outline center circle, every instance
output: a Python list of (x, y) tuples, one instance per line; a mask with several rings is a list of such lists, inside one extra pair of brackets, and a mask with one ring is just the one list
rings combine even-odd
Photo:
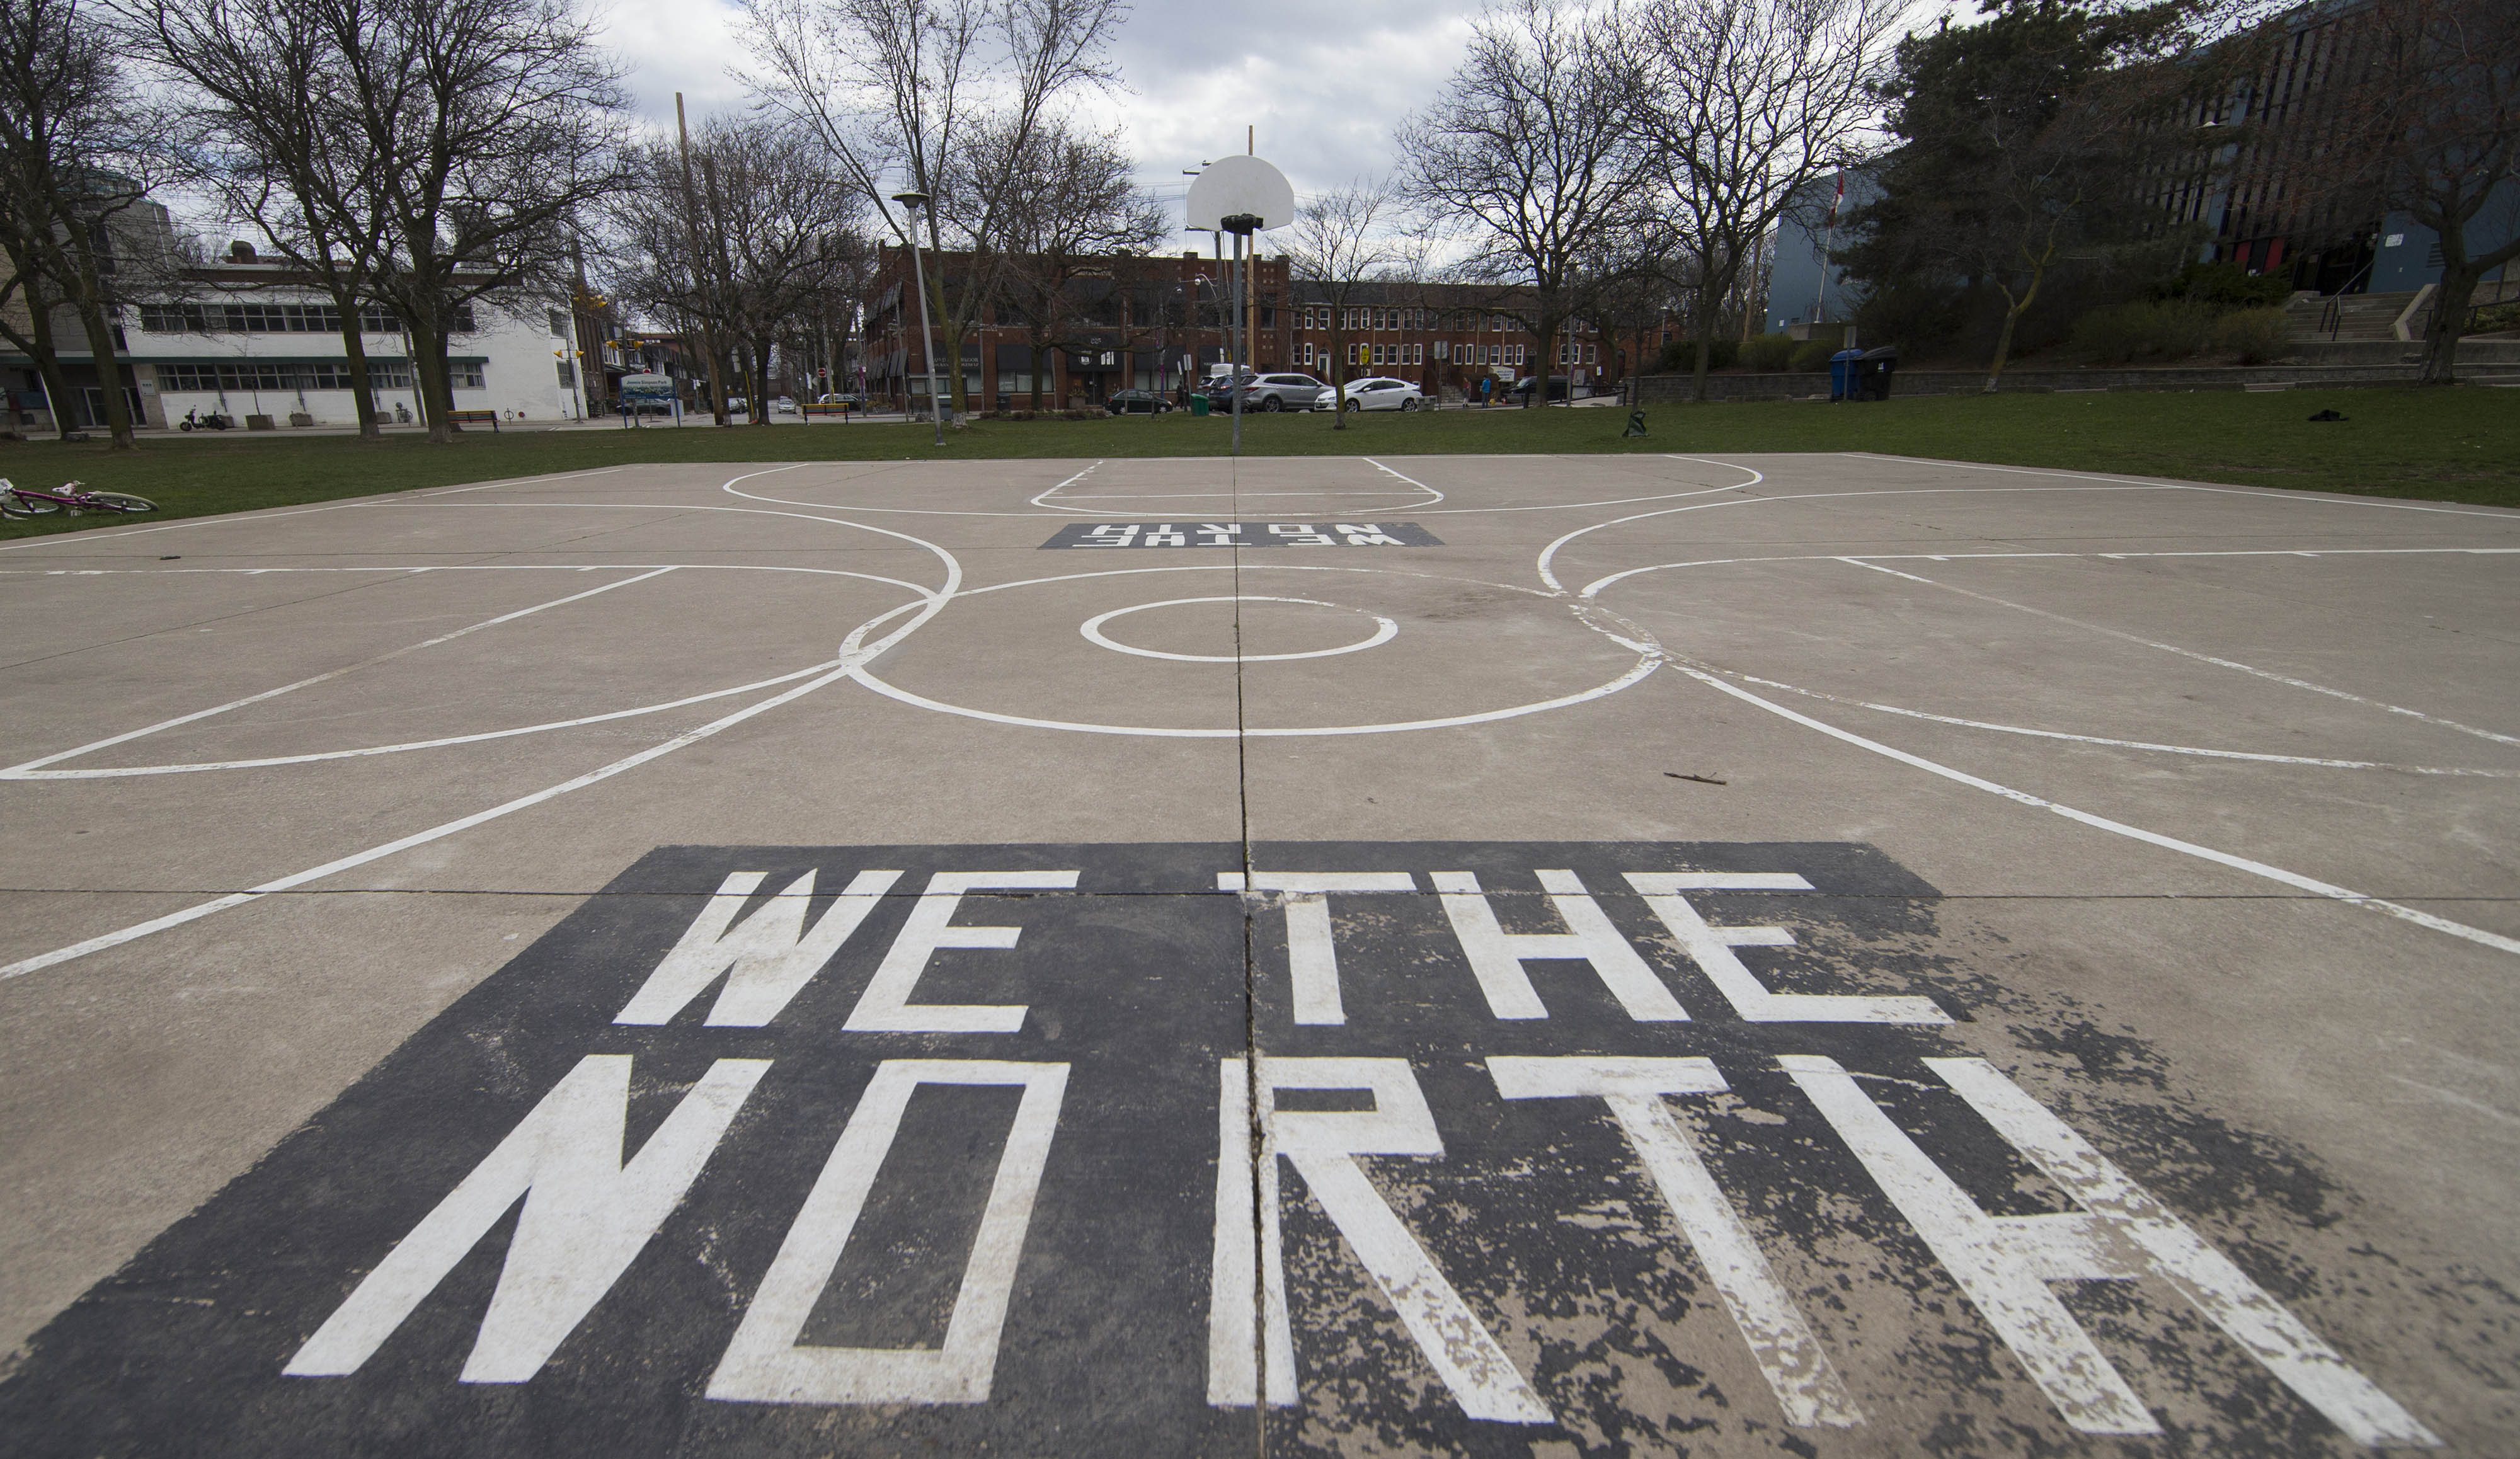
[(1394, 619), (1368, 612), (1378, 626), (1372, 636), (1348, 645), (1301, 652), (1266, 654), (1190, 654), (1148, 649), (1117, 641), (1103, 635), (1102, 626), (1112, 619), (1152, 609), (1196, 604), (1251, 602), (1288, 603), (1363, 612), (1345, 605), (1305, 598), (1257, 596), (1228, 596), (1165, 600), (1135, 605), (1100, 614), (1082, 623), (1080, 633), (1089, 641), (1111, 650), (1146, 657), (1182, 661), (1228, 663), (1320, 658), (1360, 651), (1389, 641), (1400, 630)]

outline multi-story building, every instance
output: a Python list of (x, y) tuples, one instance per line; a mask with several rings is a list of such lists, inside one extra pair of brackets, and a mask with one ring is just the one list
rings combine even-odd
[[(260, 260), (248, 245), (236, 244), (227, 257), (185, 280), (184, 298), (141, 303), (125, 312), (122, 334), (150, 424), (167, 425), (196, 411), (300, 426), (348, 423), (356, 420), (338, 310), (314, 281), (286, 263)], [(460, 310), (448, 359), (455, 410), (494, 410), (504, 419), (544, 421), (583, 417), (589, 408), (578, 367), (577, 323), (562, 299), (518, 314), (478, 302)], [(390, 420), (417, 420), (421, 416), (409, 335), (388, 309), (363, 306), (360, 321), (373, 399)]]
[[(248, 243), (236, 243), (225, 257), (156, 287), (134, 287), (135, 298), (110, 311), (115, 358), (107, 364), (124, 390), (135, 425), (170, 427), (191, 413), (232, 416), (240, 425), (268, 421), (273, 428), (352, 423), (356, 419), (338, 310), (315, 281), (285, 263), (262, 260)], [(626, 359), (621, 348), (584, 334), (586, 321), (557, 300), (505, 311), (480, 302), (461, 313), (449, 359), (455, 409), (497, 411), (502, 419), (548, 421), (581, 417), (603, 406), (588, 397), (587, 379), (606, 365), (616, 378)], [(52, 429), (57, 413), (75, 428), (104, 425), (104, 375), (74, 313), (56, 307), (52, 334), (72, 399), (54, 402), (29, 358), (0, 346), (0, 379), (19, 424), (35, 431)], [(421, 416), (409, 336), (389, 310), (363, 306), (359, 323), (373, 399), (387, 421), (417, 420)], [(170, 227), (163, 209), (148, 203), (157, 227)]]
[[(1341, 291), (1310, 280), (1295, 285), (1289, 364), (1328, 378), (1334, 347), (1346, 350), (1346, 376), (1378, 375), (1411, 380), (1432, 397), (1474, 397), (1485, 380), (1491, 393), (1522, 377), (1541, 374), (1538, 346), (1521, 324), (1501, 310), (1512, 307), (1508, 292), (1481, 286), (1397, 282), (1363, 283)], [(1567, 378), (1579, 389), (1612, 387), (1637, 367), (1624, 342), (1591, 320), (1569, 320), (1554, 342), (1547, 374)]]

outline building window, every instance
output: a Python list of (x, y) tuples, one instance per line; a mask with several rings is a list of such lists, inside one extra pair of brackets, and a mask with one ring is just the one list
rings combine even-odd
[[(232, 364), (173, 364), (157, 366), (160, 390), (178, 392), (335, 390), (350, 390), (351, 380), (346, 362), (299, 363), (253, 363)], [(387, 383), (382, 377), (395, 368), (371, 365), (372, 382), (382, 386)]]
[(450, 362), (448, 368), (449, 383), (452, 388), (463, 389), (485, 389), (483, 364), (476, 362)]
[(555, 309), (547, 309), (548, 332), (557, 337), (566, 337), (568, 331), (568, 316), (562, 311)]
[(1448, 341), (1438, 340), (1434, 342), (1434, 357), (1437, 362), (1442, 363), (1448, 361)]
[(1421, 342), (1411, 346), (1412, 364), (1421, 366), (1424, 362), (1424, 346)]

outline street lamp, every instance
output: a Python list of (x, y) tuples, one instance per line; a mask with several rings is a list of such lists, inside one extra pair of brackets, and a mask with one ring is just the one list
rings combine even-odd
[[(917, 233), (917, 219), (914, 213), (908, 235), (914, 261), (914, 281), (919, 299), (922, 332), (922, 352), (925, 357), (931, 412), (935, 432), (935, 444), (941, 448), (943, 444), (943, 410), (934, 356), (934, 344)], [(912, 210), (928, 205), (931, 199), (928, 194), (914, 190), (892, 195), (893, 200)]]

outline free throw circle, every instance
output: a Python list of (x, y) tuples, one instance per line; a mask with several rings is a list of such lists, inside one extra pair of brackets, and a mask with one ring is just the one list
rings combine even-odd
[(1158, 608), (1206, 603), (1270, 602), (1339, 608), (1345, 605), (1305, 598), (1259, 596), (1227, 596), (1165, 600), (1135, 605), (1100, 614), (1082, 623), (1079, 631), (1086, 640), (1102, 647), (1138, 656), (1182, 661), (1230, 663), (1322, 658), (1360, 651), (1389, 641), (1400, 631), (1395, 620), (1378, 614), (1367, 613), (1378, 625), (1373, 634), (1365, 640), (1343, 646), (1301, 652), (1267, 654), (1187, 654), (1144, 648), (1117, 641), (1102, 633), (1102, 624), (1118, 617)]

